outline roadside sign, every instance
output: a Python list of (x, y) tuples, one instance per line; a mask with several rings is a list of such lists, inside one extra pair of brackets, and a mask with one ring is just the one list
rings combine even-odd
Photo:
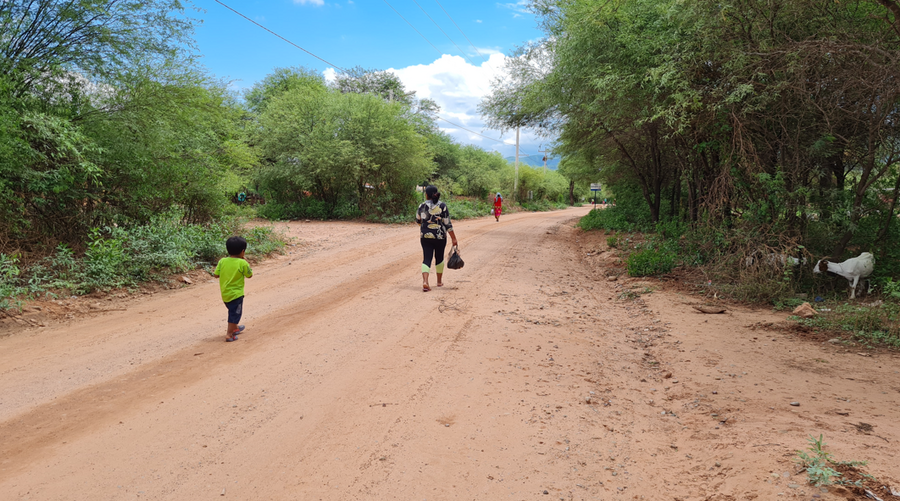
[(601, 191), (601, 184), (599, 183), (591, 183), (590, 187), (591, 191)]

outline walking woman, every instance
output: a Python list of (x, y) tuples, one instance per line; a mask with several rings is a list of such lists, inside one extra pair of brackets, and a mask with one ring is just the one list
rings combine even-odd
[(494, 199), (493, 205), (494, 209), (493, 208), (495, 218), (497, 222), (499, 222), (499, 218), (501, 214), (502, 210), (502, 205), (503, 199), (499, 191)]
[(444, 258), (447, 235), (449, 235), (453, 245), (457, 245), (457, 239), (453, 230), (448, 210), (445, 203), (439, 201), (440, 194), (435, 186), (431, 185), (425, 189), (426, 200), (417, 208), (416, 220), (420, 225), (421, 233), (420, 240), (423, 251), (423, 260), (421, 268), (423, 281), (423, 292), (430, 292), (429, 275), (432, 259), (434, 259), (438, 287), (443, 286), (442, 277), (444, 266)]

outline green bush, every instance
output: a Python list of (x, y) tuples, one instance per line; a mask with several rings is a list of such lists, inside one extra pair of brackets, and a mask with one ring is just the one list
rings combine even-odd
[(614, 233), (614, 234), (608, 237), (607, 238), (607, 246), (611, 248), (617, 248), (619, 244), (619, 241), (618, 234)]
[(288, 203), (284, 203), (276, 201), (270, 201), (263, 205), (257, 206), (256, 210), (259, 217), (273, 221), (300, 219), (315, 219), (320, 220), (335, 219), (344, 220), (360, 218), (363, 214), (356, 205), (348, 201), (340, 202), (333, 207), (324, 201), (309, 197), (306, 197), (299, 201)]
[(20, 269), (18, 265), (18, 258), (15, 256), (9, 256), (5, 254), (0, 254), (0, 311), (10, 307), (9, 299), (22, 293), (21, 288), (17, 285), (20, 273)]
[(460, 220), (481, 217), (490, 215), (492, 205), (482, 200), (465, 198), (449, 198), (446, 202), (451, 218)]
[(225, 255), (224, 240), (235, 234), (244, 236), (248, 242), (248, 256), (263, 256), (283, 249), (285, 239), (271, 227), (243, 228), (237, 219), (228, 219), (207, 225), (185, 225), (179, 214), (172, 213), (155, 218), (151, 223), (129, 228), (116, 227), (92, 230), (84, 257), (76, 257), (72, 249), (65, 245), (58, 246), (55, 253), (21, 271), (17, 257), (0, 254), (0, 310), (11, 307), (11, 298), (32, 297), (57, 291), (79, 294), (118, 287), (134, 285), (140, 282), (164, 278), (167, 274), (184, 272), (200, 267), (210, 267)]
[(604, 209), (593, 209), (585, 216), (580, 220), (579, 225), (582, 229), (587, 230), (603, 229), (630, 232), (647, 230), (653, 226), (649, 223), (649, 217), (646, 221), (640, 220), (636, 222), (632, 219), (629, 211), (619, 206), (611, 206)]
[(846, 332), (862, 343), (870, 345), (880, 345), (900, 348), (900, 305), (889, 300), (879, 307), (859, 306), (845, 303), (835, 307), (832, 312), (826, 312), (814, 318), (797, 320), (802, 324), (820, 329)]
[(674, 268), (677, 257), (675, 253), (667, 249), (662, 249), (649, 248), (633, 252), (627, 259), (626, 265), (629, 275), (633, 277), (655, 275), (668, 273)]

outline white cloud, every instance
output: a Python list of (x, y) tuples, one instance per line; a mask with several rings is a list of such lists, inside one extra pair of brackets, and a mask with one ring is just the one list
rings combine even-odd
[(295, 4), (306, 5), (304, 4), (309, 4), (317, 6), (321, 6), (324, 5), (324, 0), (293, 0)]
[[(439, 59), (427, 65), (416, 65), (398, 69), (388, 69), (399, 77), (408, 91), (416, 91), (416, 97), (432, 99), (441, 107), (440, 116), (451, 122), (439, 121), (442, 130), (462, 144), (473, 144), (489, 150), (498, 150), (505, 156), (512, 156), (515, 152), (515, 131), (502, 132), (485, 128), (484, 122), (477, 109), (482, 99), (490, 94), (492, 81), (503, 74), (506, 56), (493, 50), (487, 62), (474, 66), (458, 56), (444, 55)], [(541, 141), (548, 142), (525, 130), (521, 130), (521, 154), (537, 154), (538, 146)], [(333, 79), (334, 69), (324, 71), (325, 79)], [(479, 49), (485, 56), (487, 50)], [(493, 141), (480, 135), (500, 141)], [(467, 131), (457, 127), (465, 127)]]
[[(519, 0), (518, 2), (512, 3), (498, 3), (496, 6), (512, 10), (515, 12), (522, 14), (529, 14), (527, 7), (530, 1), (526, 0)], [(517, 14), (513, 17), (522, 17)]]
[(496, 48), (476, 47), (477, 52), (475, 53), (478, 54), (484, 55), (503, 54), (500, 50)]
[[(461, 144), (472, 144), (490, 151), (499, 151), (507, 158), (515, 155), (515, 131), (501, 131), (487, 129), (477, 109), (482, 99), (491, 93), (490, 84), (494, 79), (503, 75), (507, 57), (495, 50), (478, 48), (489, 60), (477, 66), (470, 64), (460, 56), (444, 55), (428, 65), (416, 65), (398, 69), (387, 69), (399, 77), (408, 91), (416, 91), (415, 97), (433, 99), (441, 108), (439, 115), (448, 121), (438, 120), (439, 129)], [(520, 154), (524, 156), (529, 154), (537, 156), (540, 142), (547, 144), (548, 140), (523, 129), (520, 133)], [(328, 68), (321, 72), (326, 82), (333, 83), (338, 72), (333, 68)]]
[(475, 22), (479, 24), (482, 24), (483, 22), (482, 20), (478, 19), (476, 19)]

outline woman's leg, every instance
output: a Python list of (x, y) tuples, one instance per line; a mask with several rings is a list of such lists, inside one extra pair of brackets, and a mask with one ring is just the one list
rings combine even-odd
[(437, 240), (435, 243), (434, 253), (435, 255), (435, 264), (437, 280), (437, 286), (442, 286), (442, 276), (444, 268), (444, 257), (446, 245), (446, 240)]
[(423, 261), (421, 266), (423, 281), (423, 291), (430, 291), (430, 287), (428, 282), (430, 267), (435, 251), (434, 243), (437, 240), (429, 239), (420, 239), (421, 244), (423, 251)]

